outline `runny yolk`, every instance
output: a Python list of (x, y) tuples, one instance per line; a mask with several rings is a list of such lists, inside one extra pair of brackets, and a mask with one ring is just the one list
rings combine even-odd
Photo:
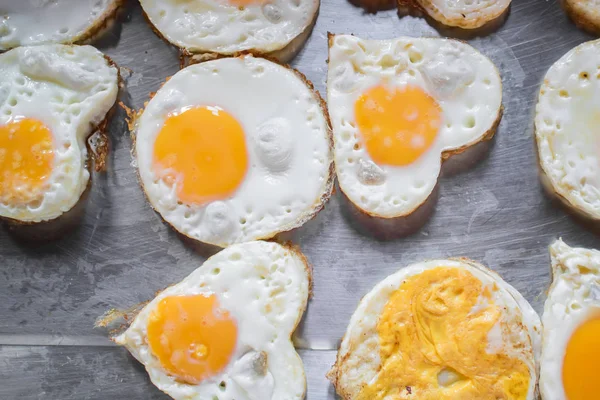
[(600, 379), (598, 379), (598, 373), (600, 370), (600, 316), (587, 321), (577, 328), (571, 337), (567, 345), (562, 370), (563, 385), (567, 400), (594, 400), (599, 398), (600, 394)]
[(499, 322), (504, 308), (494, 304), (492, 294), (498, 287), (483, 286), (482, 282), (471, 273), (463, 269), (447, 267), (437, 267), (408, 278), (403, 283), (392, 295), (384, 307), (377, 324), (379, 343), (381, 367), (374, 381), (362, 389), (356, 400), (375, 400), (409, 398), (424, 400), (473, 400), (490, 399), (525, 400), (529, 391), (530, 372), (526, 364), (518, 358), (512, 357), (504, 350), (490, 351), (488, 347), (490, 330)]
[(247, 171), (248, 159), (244, 131), (236, 119), (224, 110), (216, 107), (197, 107), (169, 116), (159, 133), (154, 144), (154, 168), (158, 175), (170, 184), (175, 184), (179, 200), (189, 204), (201, 204), (231, 196), (242, 182)]
[(196, 384), (203, 380), (211, 377), (223, 370), (228, 363), (236, 346), (237, 336), (237, 326), (234, 320), (227, 311), (220, 308), (216, 295), (198, 295), (166, 297), (160, 301), (157, 307), (150, 315), (147, 330), (148, 343), (152, 352), (159, 360), (164, 369), (181, 380), (192, 384)]
[(9, 123), (0, 127), (0, 202), (11, 204), (21, 204), (33, 201), (40, 197), (45, 183), (52, 171), (54, 156), (53, 138), (50, 129), (41, 122), (34, 119), (20, 119)]
[(405, 166), (411, 164), (429, 149), (438, 134), (442, 121), (442, 111), (436, 100), (418, 87), (410, 86), (399, 88), (390, 88), (381, 85), (372, 88), (362, 94), (355, 104), (355, 118), (365, 146), (368, 153), (376, 164), (384, 164), (396, 166)]

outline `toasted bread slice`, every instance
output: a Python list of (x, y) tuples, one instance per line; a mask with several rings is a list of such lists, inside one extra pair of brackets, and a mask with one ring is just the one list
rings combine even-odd
[(508, 10), (511, 0), (476, 0), (468, 2), (461, 0), (457, 1), (441, 0), (397, 0), (400, 15), (412, 14), (413, 15), (425, 14), (441, 24), (448, 27), (455, 27), (467, 30), (479, 29), (492, 24), (503, 16)]

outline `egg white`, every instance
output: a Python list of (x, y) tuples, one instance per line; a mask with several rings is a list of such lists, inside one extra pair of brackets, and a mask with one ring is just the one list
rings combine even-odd
[(376, 379), (381, 363), (379, 356), (379, 337), (377, 331), (377, 324), (380, 316), (393, 293), (400, 288), (405, 280), (432, 268), (445, 267), (466, 269), (486, 286), (491, 287), (495, 284), (500, 290), (491, 290), (493, 302), (504, 307), (504, 313), (496, 325), (509, 324), (512, 328), (508, 330), (492, 329), (488, 335), (488, 349), (501, 349), (511, 356), (521, 359), (529, 368), (531, 377), (527, 399), (531, 400), (535, 399), (539, 355), (541, 350), (541, 323), (538, 315), (520, 293), (494, 272), (480, 264), (466, 259), (447, 259), (443, 260), (433, 260), (412, 264), (385, 278), (363, 297), (351, 318), (337, 355), (336, 363), (329, 375), (342, 398), (350, 399), (359, 392), (364, 385), (372, 382)]
[[(427, 39), (403, 38), (388, 40), (365, 40), (349, 35), (335, 35), (330, 38), (328, 79), (327, 84), (328, 101), (335, 142), (335, 166), (341, 190), (358, 207), (370, 215), (387, 218), (409, 215), (429, 197), (437, 182), (440, 171), (443, 153), (459, 152), (493, 134), (502, 110), (502, 83), (496, 67), (490, 60), (465, 43), (448, 39)], [(412, 85), (422, 89), (437, 101), (443, 111), (443, 122), (435, 142), (419, 159), (409, 165), (401, 167), (375, 164), (362, 144), (354, 113), (354, 104), (365, 91), (386, 81), (393, 87)]]
[[(511, 4), (511, 0), (429, 0), (415, 0), (418, 4), (428, 15), (444, 25), (466, 29), (474, 29), (479, 28), (501, 17)], [(412, 0), (398, 0), (401, 6), (407, 2)]]
[(43, 45), (13, 49), (0, 55), (0, 73), (3, 78), (0, 84), (0, 126), (19, 118), (30, 118), (39, 120), (52, 131), (54, 150), (54, 162), (52, 172), (47, 181), (49, 188), (43, 195), (42, 199), (31, 204), (0, 204), (0, 216), (20, 221), (37, 222), (56, 218), (74, 206), (88, 185), (89, 173), (86, 164), (88, 157), (85, 141), (95, 127), (103, 121), (116, 100), (118, 91), (118, 70), (101, 52), (90, 46)]
[(562, 380), (562, 368), (566, 347), (572, 334), (583, 323), (591, 317), (597, 316), (600, 311), (600, 251), (581, 248), (572, 248), (560, 240), (556, 240), (550, 247), (553, 279), (544, 308), (544, 313), (542, 317), (543, 327), (543, 337), (539, 387), (543, 400), (566, 400)]
[(536, 108), (535, 125), (537, 146), (543, 181), (550, 190), (555, 193), (570, 207), (585, 216), (595, 220), (600, 220), (600, 157), (600, 136), (597, 132), (597, 127), (600, 122), (600, 83), (600, 39), (580, 45), (569, 51), (550, 68), (542, 83)]
[[(153, 383), (160, 389), (175, 399), (266, 400), (293, 399), (304, 399), (306, 384), (303, 365), (291, 341), (291, 336), (306, 307), (309, 293), (310, 271), (302, 254), (293, 249), (269, 242), (250, 242), (231, 246), (213, 256), (178, 284), (168, 287), (143, 308), (126, 331), (114, 339), (116, 343), (123, 345), (144, 365)], [(234, 354), (224, 371), (196, 385), (184, 383), (165, 372), (156, 356), (152, 354), (147, 342), (147, 326), (149, 316), (161, 300), (168, 296), (196, 295), (203, 294), (215, 294), (221, 307), (229, 312), (237, 323), (238, 339)], [(244, 356), (253, 352), (266, 352), (267, 374), (263, 377), (254, 377), (246, 371)]]
[(86, 39), (113, 17), (123, 0), (30, 0), (24, 1), (6, 0), (1, 2), (2, 15), (0, 19), (0, 51), (24, 45), (35, 45), (47, 43), (73, 43)]
[(167, 40), (177, 46), (193, 53), (200, 52), (212, 52), (230, 55), (238, 52), (251, 50), (263, 54), (281, 50), (307, 30), (315, 18), (319, 7), (319, 0), (275, 0), (260, 4), (249, 4), (242, 7), (220, 0), (194, 0), (185, 2), (173, 0), (141, 0), (140, 2), (151, 23)]
[[(147, 105), (136, 126), (136, 154), (141, 182), (151, 204), (172, 227), (190, 238), (223, 247), (232, 243), (269, 238), (278, 233), (300, 226), (320, 210), (331, 194), (333, 177), (330, 128), (319, 97), (302, 79), (291, 70), (267, 60), (250, 56), (227, 58), (190, 66), (178, 72), (166, 82)], [(187, 204), (179, 201), (174, 187), (158, 177), (153, 168), (153, 145), (168, 115), (186, 108), (198, 106), (218, 106), (233, 116), (241, 125), (245, 133), (249, 162), (247, 173), (241, 185), (231, 197), (205, 204)]]

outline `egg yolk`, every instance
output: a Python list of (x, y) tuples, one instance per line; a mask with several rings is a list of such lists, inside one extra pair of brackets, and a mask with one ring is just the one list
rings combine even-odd
[(428, 270), (406, 279), (397, 291), (393, 293), (384, 307), (377, 324), (377, 331), (379, 339), (381, 367), (374, 382), (364, 387), (356, 399), (363, 400), (374, 400), (412, 398), (409, 394), (420, 400), (468, 400), (495, 399), (525, 400), (529, 390), (530, 372), (526, 364), (518, 358), (514, 358), (502, 351), (492, 352), (488, 350), (488, 334), (501, 318), (504, 309), (493, 302), (492, 293), (497, 287), (484, 286), (480, 280), (464, 269), (440, 267)]
[(238, 121), (227, 112), (217, 107), (199, 107), (186, 110), (178, 114), (171, 115), (167, 118), (154, 143), (154, 165), (156, 173), (169, 184), (175, 184), (179, 200), (189, 204), (202, 204), (231, 196), (241, 184), (247, 171), (248, 159), (244, 132)]
[(600, 380), (598, 375), (600, 370), (600, 316), (587, 321), (577, 328), (571, 337), (567, 345), (563, 365), (562, 375), (564, 391), (568, 400), (591, 400), (598, 399), (600, 395)]
[(220, 308), (216, 295), (199, 295), (166, 297), (160, 301), (155, 310), (151, 313), (147, 327), (148, 342), (152, 352), (159, 360), (164, 369), (181, 380), (192, 384), (196, 384), (203, 380), (211, 377), (223, 370), (228, 363), (236, 346), (237, 336), (237, 326), (234, 320), (227, 311)]
[(41, 122), (34, 119), (20, 119), (9, 123), (0, 127), (0, 201), (7, 204), (21, 204), (33, 201), (40, 197), (45, 184), (52, 171), (54, 157), (53, 138), (50, 129)]
[(389, 88), (381, 85), (372, 88), (362, 94), (355, 104), (355, 118), (366, 149), (375, 163), (396, 166), (405, 166), (411, 164), (430, 148), (437, 136), (442, 122), (442, 111), (436, 100), (418, 87), (410, 86), (399, 88)]

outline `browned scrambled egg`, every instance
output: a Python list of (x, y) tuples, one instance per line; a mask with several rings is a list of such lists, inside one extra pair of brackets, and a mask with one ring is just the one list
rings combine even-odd
[(370, 400), (412, 398), (423, 400), (472, 400), (527, 399), (530, 375), (528, 367), (521, 359), (509, 356), (502, 349), (495, 353), (488, 352), (488, 333), (500, 319), (503, 311), (502, 306), (494, 304), (489, 287), (484, 287), (481, 281), (470, 272), (459, 268), (438, 267), (406, 279), (399, 289), (393, 293), (380, 316), (377, 327), (379, 337), (381, 368), (375, 381), (360, 392), (357, 400)]

